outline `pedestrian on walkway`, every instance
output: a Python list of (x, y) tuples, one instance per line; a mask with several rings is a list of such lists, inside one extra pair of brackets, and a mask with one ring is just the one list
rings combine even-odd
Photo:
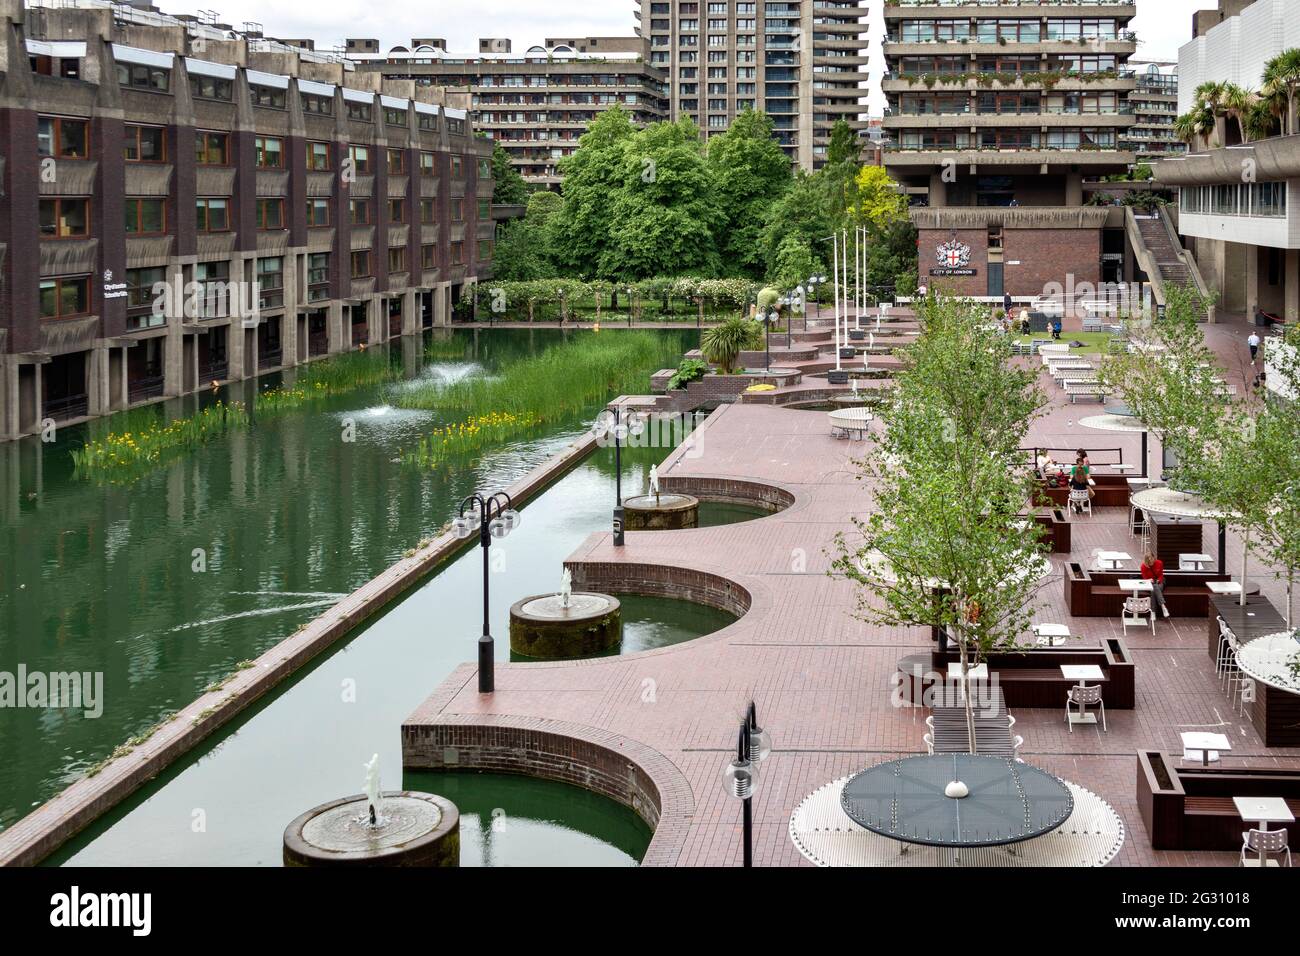
[(1247, 341), (1250, 353), (1252, 365), (1256, 364), (1257, 356), (1261, 343), (1261, 339), (1257, 332), (1252, 331)]

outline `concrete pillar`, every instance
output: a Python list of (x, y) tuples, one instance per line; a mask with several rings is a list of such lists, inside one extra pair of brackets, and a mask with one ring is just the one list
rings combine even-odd
[(1082, 174), (1075, 172), (1068, 175), (1066, 181), (1066, 197), (1065, 202), (1068, 207), (1077, 207), (1083, 205), (1083, 187)]
[(328, 354), (335, 354), (346, 350), (350, 347), (349, 343), (350, 335), (348, 308), (343, 302), (333, 301), (327, 306), (327, 328)]
[(1294, 249), (1288, 249), (1285, 254), (1285, 319), (1289, 322), (1300, 321), (1300, 250)]
[(110, 387), (108, 369), (109, 363), (108, 358), (110, 350), (109, 346), (96, 346), (91, 349), (88, 362), (87, 377), (88, 415), (92, 417), (102, 416), (110, 411)]
[(936, 208), (946, 207), (948, 203), (948, 184), (943, 178), (943, 172), (933, 172), (930, 177), (929, 194), (929, 206)]
[(18, 409), (19, 411), (17, 362), (14, 357), (0, 354), (0, 440), (12, 440), (18, 436)]
[(1248, 322), (1252, 321), (1259, 308), (1259, 247), (1248, 244), (1245, 248), (1245, 314)]
[(402, 335), (407, 336), (418, 333), (420, 327), (419, 304), (419, 291), (415, 289), (408, 289), (403, 295)]

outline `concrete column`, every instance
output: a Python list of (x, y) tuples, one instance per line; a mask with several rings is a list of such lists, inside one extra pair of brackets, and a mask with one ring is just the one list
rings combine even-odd
[(347, 321), (347, 306), (338, 301), (332, 301), (327, 308), (327, 320), (328, 354), (334, 354), (347, 350), (350, 331)]
[(111, 407), (108, 369), (109, 363), (108, 358), (110, 350), (109, 346), (96, 346), (91, 349), (88, 359), (87, 382), (88, 416), (97, 417), (108, 413)]
[(1259, 308), (1259, 247), (1252, 245), (1246, 245), (1245, 250), (1245, 313), (1247, 321), (1252, 322)]
[(929, 198), (929, 205), (936, 208), (947, 207), (948, 184), (944, 181), (942, 172), (935, 172), (930, 175)]
[(408, 289), (403, 295), (402, 335), (406, 336), (418, 333), (420, 327), (419, 306), (419, 291), (414, 289)]
[(18, 436), (18, 411), (19, 409), (17, 360), (11, 356), (0, 354), (0, 440), (12, 440)]
[(1289, 322), (1294, 322), (1300, 320), (1300, 250), (1290, 249), (1285, 252), (1285, 319)]
[(1083, 205), (1083, 185), (1081, 173), (1071, 173), (1067, 176), (1066, 183), (1066, 205), (1070, 207), (1077, 207)]
[(228, 377), (230, 381), (239, 381), (248, 377), (245, 358), (245, 333), (242, 320), (236, 318), (230, 320), (227, 333)]
[(381, 296), (373, 296), (366, 302), (368, 337), (371, 344), (386, 342), (386, 327), (387, 318), (384, 300)]

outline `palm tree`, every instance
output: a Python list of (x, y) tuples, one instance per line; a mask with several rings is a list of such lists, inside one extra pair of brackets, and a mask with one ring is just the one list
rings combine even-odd
[(1283, 113), (1287, 108), (1286, 103), (1277, 98), (1257, 97), (1245, 117), (1245, 128), (1249, 134), (1250, 140), (1260, 140), (1269, 138), (1276, 134), (1281, 126)]
[(723, 374), (731, 374), (734, 370), (735, 363), (741, 352), (751, 348), (757, 348), (757, 324), (743, 317), (733, 316), (722, 323), (706, 330), (703, 335), (701, 343), (701, 350), (706, 360), (717, 365)]
[(1255, 92), (1233, 83), (1223, 83), (1222, 88), (1221, 107), (1223, 114), (1235, 120), (1237, 124), (1243, 144), (1250, 141), (1247, 119), (1258, 102), (1258, 98)]
[(1208, 141), (1214, 132), (1215, 128), (1215, 120), (1212, 112), (1202, 104), (1198, 103), (1191, 111), (1178, 117), (1175, 121), (1174, 126), (1175, 131), (1179, 137), (1190, 145), (1194, 145), (1199, 138), (1204, 138)]
[(1267, 63), (1263, 79), (1263, 92), (1268, 98), (1284, 99), (1286, 103), (1285, 121), (1283, 125), (1283, 132), (1288, 135), (1296, 133), (1296, 115), (1295, 106), (1297, 94), (1300, 90), (1300, 48), (1293, 48), (1283, 52)]

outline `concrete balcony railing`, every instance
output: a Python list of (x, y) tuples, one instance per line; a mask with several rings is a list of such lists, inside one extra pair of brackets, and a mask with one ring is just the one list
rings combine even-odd
[(1111, 210), (1103, 207), (1070, 206), (1014, 207), (984, 207), (946, 206), (942, 207), (918, 207), (910, 210), (910, 217), (917, 228), (930, 230), (981, 229), (996, 225), (1019, 229), (1071, 229), (1075, 228), (1098, 229), (1105, 227), (1111, 218)]
[(1155, 180), (1161, 184), (1171, 186), (1241, 184), (1244, 164), (1250, 163), (1255, 182), (1292, 180), (1300, 178), (1300, 135), (1276, 137), (1254, 143), (1190, 154), (1183, 158), (1160, 161), (1155, 168)]
[(908, 42), (886, 38), (883, 47), (887, 57), (911, 55), (923, 56), (940, 54), (944, 55), (1037, 54), (1050, 54), (1065, 55), (1079, 53), (1131, 56), (1137, 52), (1136, 40), (1120, 39), (1077, 42), (1070, 40), (1038, 40), (1001, 43), (997, 41), (986, 42), (972, 39), (968, 41), (932, 41)]
[(1044, 168), (1073, 166), (1088, 167), (1090, 174), (1102, 173), (1109, 169), (1119, 173), (1136, 161), (1136, 155), (1130, 151), (1115, 149), (1107, 150), (1059, 149), (1036, 147), (1020, 149), (985, 149), (965, 147), (935, 147), (919, 148), (891, 147), (884, 152), (884, 163), (887, 168), (905, 168), (911, 170), (929, 167), (938, 167), (946, 163), (985, 168), (1030, 167)]
[(1092, 74), (1049, 71), (1022, 74), (969, 72), (958, 74), (902, 74), (892, 70), (882, 76), (882, 87), (885, 93), (899, 92), (1009, 90), (1128, 92), (1134, 88), (1135, 80), (1131, 72)]
[(1071, 0), (1067, 3), (1045, 2), (1037, 0), (924, 0), (886, 0), (884, 10), (885, 20), (914, 19), (975, 19), (1004, 16), (1021, 18), (1058, 15), (1062, 16), (1111, 17), (1122, 20), (1130, 20), (1137, 15), (1137, 3), (1118, 3), (1113, 0)]

